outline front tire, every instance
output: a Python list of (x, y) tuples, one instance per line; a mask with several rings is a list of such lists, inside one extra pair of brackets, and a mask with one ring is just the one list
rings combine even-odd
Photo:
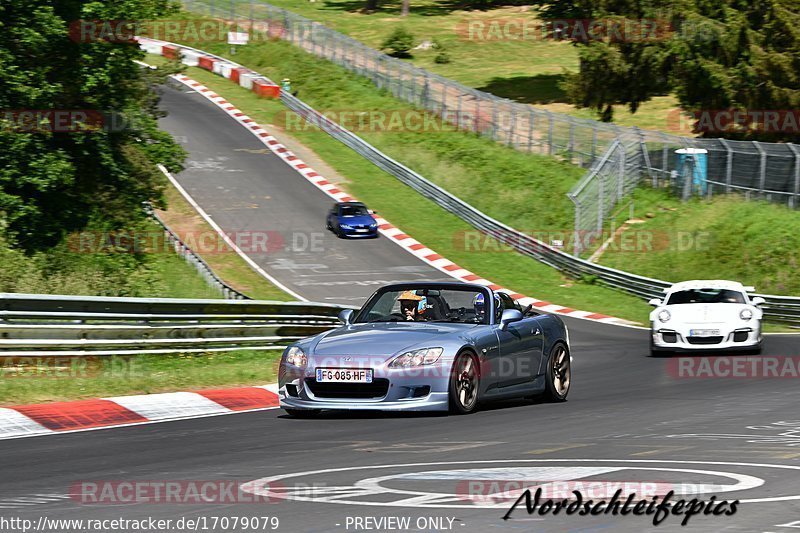
[(544, 398), (549, 401), (556, 402), (561, 402), (565, 401), (569, 392), (571, 380), (571, 358), (568, 350), (565, 345), (558, 343), (552, 349), (548, 361), (546, 373), (546, 384)]
[(449, 400), (451, 412), (455, 414), (469, 414), (473, 412), (477, 409), (480, 380), (478, 358), (473, 352), (463, 352), (457, 356), (452, 367), (449, 390)]

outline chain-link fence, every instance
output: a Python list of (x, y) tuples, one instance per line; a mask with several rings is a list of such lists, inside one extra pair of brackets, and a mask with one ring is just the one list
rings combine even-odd
[[(329, 60), (357, 74), (368, 78), (378, 87), (387, 90), (397, 98), (434, 113), (464, 130), (476, 132), (521, 151), (555, 156), (590, 169), (569, 196), (576, 205), (576, 232), (602, 231), (603, 223), (617, 201), (644, 178), (657, 187), (670, 187), (680, 196), (740, 193), (747, 197), (781, 202), (795, 208), (800, 202), (800, 146), (789, 144), (700, 139), (626, 127), (550, 112), (474, 89), (382, 53), (319, 23), (259, 0), (182, 0), (188, 10), (215, 18), (232, 21), (254, 33), (285, 40), (315, 55)], [(615, 180), (623, 184), (612, 192), (606, 185)]]

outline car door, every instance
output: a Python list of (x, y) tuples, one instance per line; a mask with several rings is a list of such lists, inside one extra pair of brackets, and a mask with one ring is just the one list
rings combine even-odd
[(500, 304), (495, 316), (498, 324), (497, 331), (500, 352), (498, 363), (499, 383), (502, 388), (531, 383), (538, 374), (541, 361), (543, 346), (543, 332), (536, 317), (525, 317), (520, 321), (511, 323), (505, 331), (500, 329), (499, 322), (503, 309), (521, 309), (509, 296), (503, 293), (498, 293)]

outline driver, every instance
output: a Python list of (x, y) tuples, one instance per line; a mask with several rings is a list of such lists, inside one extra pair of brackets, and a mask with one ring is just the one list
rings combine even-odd
[(400, 303), (401, 314), (404, 320), (409, 321), (417, 321), (424, 320), (426, 298), (418, 295), (413, 291), (406, 290), (397, 298)]
[[(475, 312), (476, 319), (481, 322), (485, 322), (485, 320), (487, 309), (487, 303), (485, 297), (483, 293), (477, 293), (473, 300), (473, 305)], [(501, 306), (499, 297), (495, 293), (494, 301), (495, 307), (495, 311), (500, 310)]]
[(480, 321), (484, 321), (485, 316), (486, 312), (486, 305), (485, 298), (483, 293), (478, 293), (473, 300), (473, 305), (475, 312), (476, 318)]

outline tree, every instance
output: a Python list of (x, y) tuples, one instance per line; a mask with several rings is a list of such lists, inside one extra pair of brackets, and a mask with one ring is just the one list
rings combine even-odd
[(402, 0), (401, 12), (401, 16), (405, 17), (409, 15), (410, 7), (410, 0)]
[[(0, 109), (5, 110), (0, 134), (0, 227), (9, 239), (28, 251), (56, 245), (68, 232), (83, 228), (90, 219), (99, 218), (119, 227), (140, 215), (142, 202), (160, 199), (163, 179), (153, 165), (162, 162), (173, 168), (179, 167), (183, 152), (169, 136), (157, 129), (155, 103), (150, 84), (163, 80), (152, 73), (144, 73), (132, 60), (144, 57), (134, 42), (70, 39), (70, 24), (80, 20), (144, 20), (166, 15), (176, 8), (167, 0), (132, 0), (108, 2), (87, 2), (79, 0), (5, 0), (0, 6), (0, 89)], [(119, 130), (105, 128), (76, 131), (52, 131), (47, 127), (22, 125), (19, 120), (25, 110), (68, 111), (86, 110), (92, 116), (114, 114), (125, 119), (125, 127)]]
[[(567, 74), (563, 85), (574, 105), (596, 109), (603, 120), (612, 120), (614, 105), (627, 105), (634, 113), (641, 104), (654, 96), (674, 91), (684, 109), (693, 112), (734, 108), (750, 110), (797, 110), (800, 103), (800, 4), (793, 0), (689, 2), (685, 0), (598, 0), (549, 0), (540, 2), (544, 19), (580, 19), (633, 28), (631, 33), (623, 32), (623, 39), (573, 39), (579, 48), (580, 72)], [(796, 132), (767, 132), (756, 129), (726, 132), (739, 137), (790, 140), (799, 138)], [(650, 34), (638, 32), (644, 22), (660, 29)]]

